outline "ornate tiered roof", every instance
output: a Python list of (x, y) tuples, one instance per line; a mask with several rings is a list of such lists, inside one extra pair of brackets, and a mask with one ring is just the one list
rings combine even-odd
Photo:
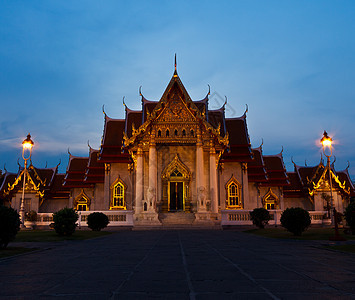
[(62, 197), (67, 198), (69, 195), (69, 189), (62, 186), (64, 177), (64, 174), (58, 174), (58, 165), (53, 168), (39, 168), (33, 167), (32, 162), (26, 170), (20, 166), (17, 174), (7, 172), (1, 176), (0, 183), (0, 194), (1, 198), (6, 199), (11, 199), (12, 195), (22, 189), (23, 185), (23, 181), (24, 173), (26, 171), (26, 189), (33, 189), (38, 194), (42, 201), (40, 204), (46, 199), (55, 197), (60, 198)]
[[(321, 186), (324, 181), (329, 182), (329, 172), (328, 167), (324, 165), (322, 159), (319, 164), (315, 166), (302, 166), (294, 164), (294, 172), (289, 172), (287, 173), (290, 179), (290, 185), (284, 188), (284, 195), (286, 198), (301, 197), (306, 197), (313, 196), (314, 192)], [(346, 196), (350, 196), (354, 191), (354, 187), (352, 182), (348, 173), (348, 168), (342, 171), (335, 171), (334, 166), (331, 166), (331, 174), (332, 186)]]

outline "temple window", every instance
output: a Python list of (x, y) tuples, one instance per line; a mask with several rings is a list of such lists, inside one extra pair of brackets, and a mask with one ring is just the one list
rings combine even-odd
[(193, 138), (194, 136), (194, 130), (191, 129), (190, 134)]
[(178, 131), (179, 130), (175, 129), (174, 134), (176, 136), (178, 136)]
[(270, 188), (268, 192), (263, 198), (263, 205), (265, 209), (270, 210), (278, 209), (278, 197), (273, 193), (271, 189)]
[(169, 129), (167, 129), (166, 132), (166, 137), (169, 137)]
[(118, 181), (116, 184), (114, 184), (112, 191), (112, 201), (110, 209), (125, 209), (125, 191), (124, 193), (125, 188), (123, 184), (122, 183)]
[(78, 211), (88, 211), (89, 209), (90, 201), (89, 199), (83, 191), (82, 191), (80, 195), (75, 199), (74, 204), (74, 208)]
[(161, 130), (158, 130), (158, 137), (161, 137)]
[(184, 128), (182, 131), (182, 136), (186, 136), (186, 130)]
[(241, 197), (240, 198), (241, 187), (238, 181), (232, 176), (232, 178), (227, 182), (226, 187), (227, 198), (226, 203), (227, 209), (240, 209), (242, 208)]

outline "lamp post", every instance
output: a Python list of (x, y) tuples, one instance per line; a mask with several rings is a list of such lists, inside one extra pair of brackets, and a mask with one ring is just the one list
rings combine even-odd
[[(330, 201), (331, 209), (333, 209), (332, 222), (332, 224), (336, 223), (335, 220), (335, 216), (334, 212), (335, 208), (333, 200), (332, 187), (331, 171), (330, 166), (330, 158), (332, 155), (332, 140), (328, 135), (326, 131), (324, 131), (322, 139), (320, 141), (322, 145), (323, 149), (323, 153), (327, 158), (327, 167), (329, 175), (330, 193)], [(328, 152), (327, 150), (328, 148)]]
[(330, 202), (332, 214), (331, 219), (334, 226), (335, 232), (335, 236), (330, 237), (329, 240), (337, 241), (346, 240), (340, 236), (338, 230), (338, 224), (336, 218), (336, 214), (337, 214), (335, 206), (333, 197), (332, 184), (331, 172), (330, 163), (330, 158), (332, 155), (332, 139), (327, 135), (329, 134), (325, 131), (324, 131), (322, 139), (320, 141), (322, 145), (323, 149), (323, 153), (327, 158), (327, 166), (329, 175), (330, 195)]
[(23, 183), (22, 197), (21, 201), (20, 210), (21, 228), (25, 228), (24, 224), (25, 218), (24, 202), (25, 192), (26, 175), (27, 171), (27, 161), (31, 158), (32, 152), (32, 148), (34, 144), (35, 143), (31, 140), (31, 136), (32, 135), (28, 134), (26, 139), (22, 142), (22, 157), (24, 160), (24, 164)]

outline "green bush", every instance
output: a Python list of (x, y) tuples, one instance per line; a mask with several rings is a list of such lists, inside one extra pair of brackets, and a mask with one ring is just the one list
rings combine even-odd
[(76, 211), (74, 209), (70, 208), (64, 208), (53, 214), (53, 218), (54, 224), (53, 226), (57, 234), (62, 236), (63, 235), (69, 236), (73, 234), (75, 231), (77, 225), (76, 222), (78, 219), (78, 215)]
[(264, 208), (255, 208), (251, 213), (250, 211), (251, 220), (252, 220), (254, 225), (255, 225), (259, 228), (264, 228), (265, 226), (271, 218), (271, 217), (268, 211)]
[(20, 224), (21, 224), (20, 220), (19, 215), (16, 210), (10, 207), (0, 206), (0, 248), (6, 248), (9, 242), (13, 240), (20, 229)]
[(107, 216), (103, 213), (99, 212), (95, 212), (93, 213), (92, 213), (88, 216), (87, 221), (88, 227), (94, 231), (99, 231), (104, 228), (109, 224), (109, 220)]
[(347, 207), (345, 210), (344, 215), (348, 226), (350, 227), (352, 234), (355, 234), (355, 201), (352, 201)]
[(288, 208), (282, 212), (281, 219), (280, 219), (282, 226), (288, 230), (288, 231), (293, 233), (294, 235), (299, 236), (309, 227), (311, 223), (311, 219), (309, 213), (305, 210), (299, 207), (295, 207), (297, 208)]

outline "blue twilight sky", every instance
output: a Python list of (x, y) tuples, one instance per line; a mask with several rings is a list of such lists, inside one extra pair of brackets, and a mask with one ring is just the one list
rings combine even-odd
[(21, 155), (21, 143), (29, 131), (34, 139), (33, 163), (38, 167), (55, 166), (62, 159), (61, 171), (64, 172), (68, 161), (68, 146), (73, 155), (86, 156), (88, 152), (87, 140), (93, 148), (99, 148), (103, 127), (102, 104), (109, 117), (124, 118), (123, 95), (129, 108), (140, 109), (139, 85), (147, 99), (159, 100), (173, 73), (174, 53), (177, 53), (179, 76), (193, 100), (204, 98), (211, 84), (210, 109), (222, 106), (224, 96), (228, 96), (227, 117), (242, 116), (247, 103), (249, 107), (247, 119), (252, 146), (257, 148), (264, 139), (263, 154), (277, 154), (284, 147), (283, 155), (288, 170), (293, 170), (291, 158), (299, 165), (319, 163), (321, 150), (319, 140), (325, 128), (335, 141), (334, 151), (337, 170), (345, 169), (350, 160), (350, 174), (355, 178), (354, 100), (355, 58), (355, 1), (133, 1), (0, 1), (0, 6), (0, 169), (6, 163), (7, 171), (17, 171), (17, 160)]

